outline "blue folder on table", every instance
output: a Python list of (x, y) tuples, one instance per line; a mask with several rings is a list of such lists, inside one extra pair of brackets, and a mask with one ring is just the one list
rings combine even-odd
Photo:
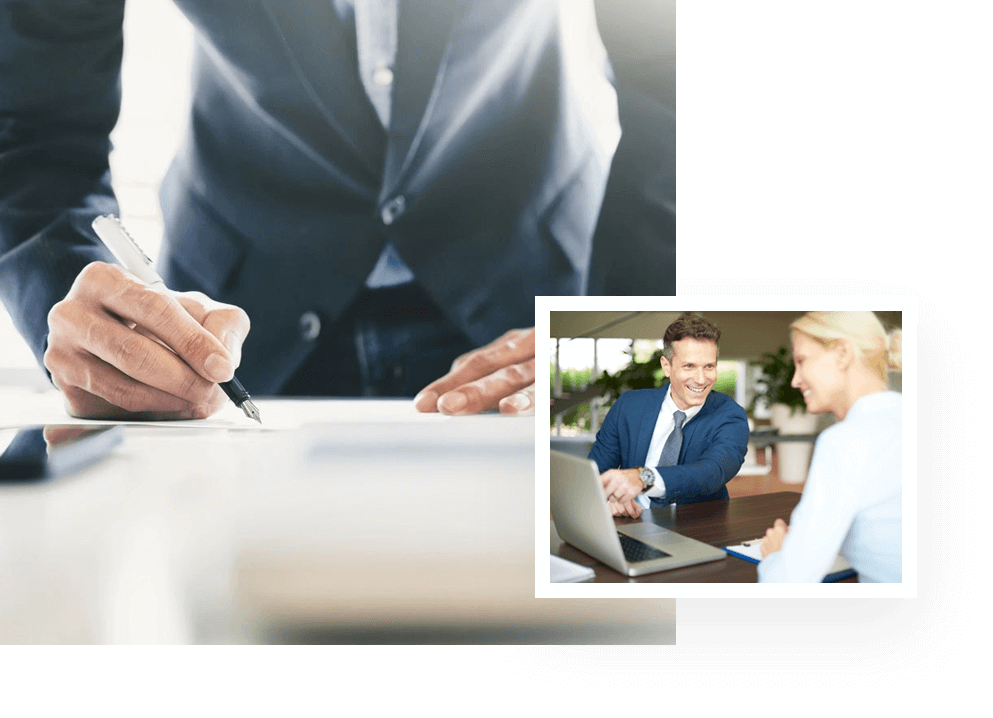
[[(763, 539), (759, 538), (754, 540), (745, 542), (739, 545), (724, 547), (725, 551), (729, 554), (758, 565), (762, 558), (760, 547)], [(856, 572), (843, 556), (839, 555), (827, 575), (823, 578), (822, 582), (837, 582), (855, 576)]]

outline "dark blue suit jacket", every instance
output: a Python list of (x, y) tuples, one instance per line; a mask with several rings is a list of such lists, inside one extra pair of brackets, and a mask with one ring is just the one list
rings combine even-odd
[[(600, 32), (608, 51), (623, 133), (613, 164), (606, 168), (596, 155), (591, 122), (565, 74), (563, 18), (555, 0), (400, 0), (390, 129), (384, 131), (358, 79), (354, 29), (339, 19), (330, 0), (174, 0), (196, 29), (192, 106), (186, 137), (160, 189), (165, 232), (159, 264), (165, 282), (176, 290), (196, 290), (245, 308), (253, 322), (238, 377), (256, 393), (275, 393), (315, 347), (299, 324), (308, 311), (332, 322), (359, 291), (386, 243), (391, 240), (420, 283), (469, 338), (482, 345), (508, 329), (534, 324), (534, 296), (603, 292), (674, 293), (675, 178), (674, 3), (661, 0), (612, 0), (596, 5)], [(89, 227), (97, 213), (118, 213), (108, 170), (109, 135), (119, 112), (124, 0), (0, 0), (0, 296), (40, 361), (46, 347), (48, 310), (66, 294), (79, 271), (93, 260), (113, 261)], [(639, 255), (636, 275), (625, 258)], [(627, 281), (611, 282), (612, 271)]]
[[(653, 505), (679, 504), (728, 498), (727, 484), (738, 472), (746, 454), (749, 431), (746, 414), (740, 405), (726, 395), (712, 391), (697, 415), (684, 426), (683, 440), (677, 466), (657, 467), (667, 489), (664, 502), (652, 500)], [(644, 465), (659, 412), (670, 386), (657, 389), (628, 391), (622, 394), (610, 409), (589, 455), (597, 464), (601, 473), (614, 468), (626, 469)]]

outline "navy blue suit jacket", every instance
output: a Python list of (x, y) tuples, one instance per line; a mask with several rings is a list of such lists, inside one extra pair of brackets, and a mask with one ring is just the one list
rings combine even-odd
[[(747, 419), (744, 409), (728, 396), (712, 391), (697, 415), (683, 427), (683, 441), (677, 466), (657, 467), (666, 487), (666, 496), (663, 502), (653, 499), (653, 505), (679, 504), (728, 498), (727, 484), (736, 474), (744, 461), (749, 435)], [(626, 469), (644, 465), (659, 412), (669, 388), (668, 384), (660, 389), (628, 391), (622, 394), (610, 409), (589, 455), (597, 464), (601, 473), (614, 468)]]
[[(595, 292), (674, 293), (675, 179), (674, 3), (661, 0), (612, 0), (595, 5), (600, 32), (607, 48), (623, 134), (610, 167), (597, 158), (591, 121), (566, 74), (563, 11), (555, 0), (400, 0), (390, 128), (384, 131), (358, 77), (354, 29), (341, 20), (329, 0), (174, 0), (195, 28), (192, 107), (185, 139), (160, 189), (165, 231), (158, 268), (169, 287), (197, 291), (244, 308), (253, 321), (238, 376), (257, 393), (276, 393), (315, 347), (299, 320), (311, 311), (330, 323), (346, 309), (390, 240), (428, 293), (469, 338), (482, 345), (508, 329), (534, 324), (534, 296)], [(119, 113), (124, 0), (0, 0), (0, 296), (40, 362), (47, 344), (47, 313), (68, 291), (79, 271), (93, 260), (113, 261), (89, 227), (96, 214), (119, 213), (108, 169), (109, 135)], [(637, 255), (639, 275), (625, 262)]]

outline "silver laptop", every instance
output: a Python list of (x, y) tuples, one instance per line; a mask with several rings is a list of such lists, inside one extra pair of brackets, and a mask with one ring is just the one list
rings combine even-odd
[(624, 574), (635, 576), (726, 558), (726, 552), (654, 524), (645, 522), (620, 526), (615, 525), (600, 479), (596, 462), (551, 450), (551, 511), (557, 532), (564, 541)]

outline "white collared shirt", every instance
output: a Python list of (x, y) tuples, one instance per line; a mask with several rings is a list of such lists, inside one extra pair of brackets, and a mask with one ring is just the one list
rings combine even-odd
[[(650, 490), (641, 495), (658, 499), (664, 499), (666, 495), (665, 483), (656, 467), (661, 456), (666, 441), (675, 428), (674, 413), (679, 409), (673, 400), (670, 386), (662, 405), (655, 425), (650, 445), (645, 462), (646, 467), (650, 468), (655, 475), (655, 483)], [(699, 412), (703, 408), (702, 404), (682, 410), (686, 415), (686, 419), (683, 424), (684, 428)]]
[[(335, 10), (343, 22), (354, 21), (360, 80), (383, 128), (389, 131), (393, 83), (398, 39), (397, 19), (398, 13), (397, 0), (334, 0)], [(381, 288), (407, 283), (415, 277), (400, 256), (392, 242), (388, 242), (365, 283), (368, 288)]]
[(397, 18), (398, 14), (397, 0), (334, 0), (335, 11), (343, 23), (354, 23), (359, 76), (368, 97), (384, 129), (389, 129), (392, 94), (392, 87), (398, 40)]

